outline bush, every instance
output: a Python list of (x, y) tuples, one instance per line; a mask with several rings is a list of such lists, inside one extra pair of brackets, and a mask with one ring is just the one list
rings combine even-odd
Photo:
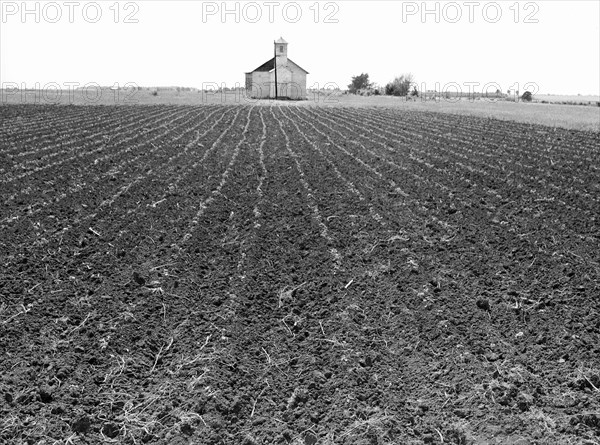
[(402, 96), (406, 96), (409, 94), (412, 82), (413, 82), (413, 76), (410, 74), (404, 74), (396, 78), (385, 86), (385, 95)]
[(158, 92), (159, 91), (155, 90), (151, 92), (151, 95), (154, 96), (158, 96)]
[(527, 91), (525, 91), (521, 97), (522, 100), (527, 102), (531, 102), (533, 98), (533, 96), (531, 92)]

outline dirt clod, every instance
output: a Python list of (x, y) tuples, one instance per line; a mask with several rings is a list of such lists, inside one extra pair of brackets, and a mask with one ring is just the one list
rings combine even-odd
[(83, 416), (76, 420), (71, 426), (72, 431), (78, 433), (85, 434), (89, 432), (91, 425), (91, 421), (89, 417), (85, 416)]
[(311, 433), (307, 433), (304, 437), (304, 444), (307, 445), (316, 445), (318, 441), (318, 439), (315, 435)]
[(188, 423), (183, 423), (180, 428), (181, 432), (188, 436), (190, 436), (193, 434), (194, 430), (194, 428)]
[(53, 398), (52, 394), (50, 389), (46, 387), (43, 387), (39, 389), (39, 396), (42, 403), (47, 403), (45, 404), (52, 402)]
[(146, 280), (136, 271), (134, 271), (132, 275), (133, 279), (138, 285), (143, 286), (146, 284)]
[(104, 435), (112, 439), (118, 436), (120, 431), (120, 429), (118, 425), (114, 423), (104, 423), (101, 430)]
[(489, 300), (485, 299), (480, 299), (478, 300), (477, 300), (476, 304), (479, 309), (486, 311), (490, 311), (490, 305)]

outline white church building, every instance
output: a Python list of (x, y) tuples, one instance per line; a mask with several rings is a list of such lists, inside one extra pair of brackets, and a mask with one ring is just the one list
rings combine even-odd
[(265, 99), (270, 98), (286, 98), (298, 100), (303, 100), (307, 98), (306, 81), (308, 72), (304, 69), (288, 58), (288, 42), (281, 38), (274, 42), (275, 48), (274, 57), (254, 70), (246, 73), (246, 93), (249, 97)]

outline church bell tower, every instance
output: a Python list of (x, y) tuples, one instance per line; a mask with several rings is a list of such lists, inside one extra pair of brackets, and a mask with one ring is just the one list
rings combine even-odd
[(279, 39), (275, 41), (275, 62), (278, 67), (286, 67), (288, 63), (287, 52), (288, 43), (284, 39), (280, 37)]

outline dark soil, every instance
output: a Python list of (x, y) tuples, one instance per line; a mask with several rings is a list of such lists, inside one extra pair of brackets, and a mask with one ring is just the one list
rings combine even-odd
[(272, 106), (132, 106), (128, 107), (0, 106), (0, 443), (22, 444), (87, 443), (232, 444), (597, 444), (600, 440), (600, 134), (453, 115), (370, 108), (307, 108), (279, 103)]

